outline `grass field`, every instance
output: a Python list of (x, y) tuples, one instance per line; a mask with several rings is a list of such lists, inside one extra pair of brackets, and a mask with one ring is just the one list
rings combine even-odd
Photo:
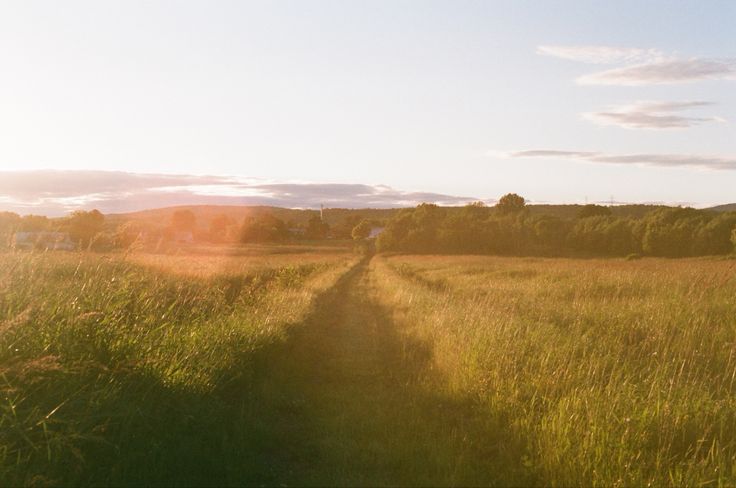
[(62, 254), (0, 254), (0, 485), (47, 484), (210, 484), (233, 483), (250, 473), (247, 450), (256, 445), (243, 417), (258, 364), (267, 362), (266, 351), (285, 340), (289, 327), (302, 322), (316, 297), (331, 287), (356, 259), (349, 254), (280, 256), (275, 263), (271, 257), (233, 257), (227, 262), (217, 257), (172, 257), (150, 256), (108, 257)]
[(0, 254), (0, 485), (554, 485), (558, 486), (731, 485), (736, 481), (736, 260), (578, 260), (477, 257), (378, 256), (368, 260), (341, 250), (265, 250), (228, 255), (164, 255)]
[(565, 486), (576, 485), (628, 486), (733, 484), (736, 480), (736, 385), (736, 262), (727, 260), (572, 260), (454, 257), (395, 257), (375, 260), (374, 267), (382, 301), (394, 312), (394, 321), (411, 337), (422, 338), (433, 345), (433, 362), (447, 377), (449, 391), (472, 396), (494, 427), (501, 446), (497, 467), (503, 482), (514, 483), (522, 479), (537, 484)]

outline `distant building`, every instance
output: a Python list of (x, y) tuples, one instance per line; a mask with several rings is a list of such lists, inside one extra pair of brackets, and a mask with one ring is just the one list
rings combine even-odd
[(306, 229), (302, 227), (292, 227), (287, 229), (288, 233), (292, 236), (295, 237), (304, 237), (306, 233)]
[(67, 232), (16, 232), (13, 238), (13, 246), (15, 249), (28, 250), (36, 249), (49, 250), (59, 250), (72, 251), (77, 247)]
[(375, 239), (384, 231), (384, 227), (372, 227), (368, 236), (367, 239)]

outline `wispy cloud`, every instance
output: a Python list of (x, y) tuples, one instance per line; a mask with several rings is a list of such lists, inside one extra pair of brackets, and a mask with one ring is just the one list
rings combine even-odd
[(563, 59), (593, 64), (615, 64), (649, 62), (660, 61), (665, 58), (664, 54), (660, 51), (656, 49), (647, 49), (605, 46), (585, 45), (581, 46), (571, 45), (542, 45), (537, 48), (537, 54), (551, 56)]
[(627, 154), (621, 155), (598, 152), (580, 151), (566, 151), (546, 149), (514, 151), (507, 153), (507, 157), (514, 158), (531, 158), (564, 159), (596, 163), (619, 164), (632, 164), (663, 167), (689, 167), (716, 170), (736, 170), (736, 157), (725, 157), (683, 154), (665, 154), (649, 153)]
[(725, 59), (721, 60), (713, 59), (692, 58), (685, 60), (673, 60), (652, 62), (623, 67), (585, 75), (577, 79), (578, 84), (589, 85), (616, 85), (633, 86), (651, 84), (661, 84), (682, 83), (706, 80), (720, 80), (736, 79), (736, 59)]
[(61, 215), (79, 208), (96, 208), (106, 213), (117, 213), (177, 205), (266, 205), (299, 208), (314, 208), (322, 204), (332, 207), (355, 208), (386, 208), (416, 205), (423, 202), (431, 202), (443, 205), (459, 205), (473, 201), (477, 198), (426, 192), (402, 191), (383, 185), (315, 183), (308, 182), (286, 183), (239, 177), (219, 176), (166, 175), (97, 171), (30, 171), (26, 172), (0, 172), (0, 210), (51, 215)]
[(576, 79), (577, 83), (585, 85), (617, 85), (630, 86), (654, 84), (684, 83), (705, 80), (736, 79), (736, 59), (730, 58), (721, 59), (692, 57), (684, 59), (676, 55), (668, 55), (657, 49), (646, 49), (609, 46), (571, 45), (544, 45), (537, 48), (538, 54), (591, 64), (622, 65), (615, 68), (584, 75)]
[(703, 101), (692, 101), (678, 102), (667, 101), (663, 102), (637, 102), (626, 105), (614, 106), (602, 111), (586, 113), (582, 114), (583, 118), (602, 125), (613, 125), (633, 129), (673, 129), (686, 128), (706, 122), (725, 122), (721, 117), (697, 117), (681, 115), (674, 112), (711, 106), (715, 103)]

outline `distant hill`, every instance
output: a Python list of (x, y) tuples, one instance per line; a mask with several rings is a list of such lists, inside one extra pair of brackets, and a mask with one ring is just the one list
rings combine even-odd
[[(191, 205), (160, 208), (121, 214), (107, 214), (106, 221), (109, 226), (114, 227), (125, 221), (138, 221), (154, 227), (164, 227), (170, 223), (173, 213), (178, 210), (191, 210), (196, 218), (198, 227), (207, 228), (214, 217), (224, 215), (239, 223), (243, 221), (246, 217), (269, 213), (291, 225), (304, 226), (312, 216), (318, 215), (319, 211), (312, 209), (293, 209), (269, 206), (235, 206)], [(359, 209), (325, 208), (324, 219), (331, 226), (339, 225), (349, 217), (385, 221), (392, 218), (401, 208), (383, 209)], [(583, 205), (575, 204), (550, 205), (544, 204), (532, 204), (527, 206), (531, 215), (550, 215), (565, 219), (575, 219)], [(640, 218), (652, 211), (667, 206), (657, 205), (631, 204), (633, 205), (619, 205), (610, 207), (614, 216), (628, 218)], [(722, 212), (729, 211), (736, 211), (736, 204), (726, 204), (706, 209)]]
[(712, 207), (711, 207), (706, 210), (710, 210), (720, 212), (727, 212), (736, 211), (736, 203), (732, 203), (728, 204), (725, 204)]
[[(192, 205), (160, 208), (128, 213), (105, 215), (108, 225), (115, 226), (126, 221), (137, 221), (153, 226), (164, 226), (170, 224), (173, 213), (179, 210), (190, 210), (195, 216), (199, 228), (207, 228), (214, 217), (224, 215), (236, 222), (241, 222), (247, 217), (269, 213), (285, 222), (295, 225), (305, 225), (311, 217), (319, 214), (319, 210), (307, 209), (294, 209), (266, 206), (228, 206)], [(356, 216), (360, 218), (383, 220), (389, 219), (401, 209), (356, 209), (324, 208), (324, 219), (331, 226), (341, 223), (348, 217)]]
[[(541, 205), (528, 205), (529, 211), (532, 215), (550, 215), (565, 219), (575, 219), (583, 206), (578, 204), (548, 205)], [(610, 207), (613, 216), (625, 218), (640, 218), (652, 211), (661, 208), (667, 208), (663, 205), (627, 204), (629, 205), (615, 205)]]

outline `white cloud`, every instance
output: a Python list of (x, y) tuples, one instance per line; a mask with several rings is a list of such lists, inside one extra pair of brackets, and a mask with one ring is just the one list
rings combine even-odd
[(563, 59), (592, 64), (621, 65), (619, 67), (581, 76), (576, 80), (578, 84), (589, 85), (615, 85), (630, 86), (654, 84), (684, 83), (705, 80), (736, 79), (736, 59), (731, 58), (719, 59), (693, 57), (688, 59), (682, 59), (675, 55), (668, 55), (656, 49), (629, 48), (609, 46), (571, 45), (544, 45), (537, 48), (537, 54), (552, 56)]
[(583, 118), (602, 125), (613, 125), (633, 129), (662, 129), (687, 128), (701, 123), (712, 122), (723, 122), (723, 118), (715, 117), (697, 117), (681, 115), (673, 112), (706, 107), (714, 104), (712, 102), (698, 101), (672, 102), (667, 101), (663, 102), (636, 102), (632, 104), (611, 107), (602, 111), (586, 113), (582, 114)]
[(585, 85), (614, 85), (633, 86), (651, 84), (659, 84), (682, 83), (706, 80), (729, 80), (736, 79), (736, 59), (712, 59), (692, 58), (685, 60), (671, 60), (651, 62), (622, 67), (585, 75), (577, 79), (577, 83)]
[(702, 101), (638, 101), (628, 106), (634, 109), (651, 112), (670, 112), (713, 105), (714, 105), (714, 102)]
[(725, 157), (683, 154), (669, 154), (645, 153), (620, 155), (585, 151), (565, 151), (545, 149), (536, 149), (510, 152), (506, 155), (511, 158), (532, 158), (565, 159), (596, 163), (619, 164), (634, 164), (663, 167), (689, 167), (716, 170), (736, 170), (736, 157)]
[(557, 57), (563, 59), (593, 64), (614, 64), (629, 63), (650, 62), (659, 61), (664, 59), (664, 55), (661, 51), (654, 49), (647, 49), (589, 45), (585, 46), (563, 45), (542, 45), (537, 48), (537, 54)]
[(562, 158), (569, 159), (567, 158), (583, 159), (595, 156), (599, 153), (594, 152), (572, 151), (566, 151), (542, 149), (543, 150), (526, 150), (506, 153), (506, 157), (519, 158), (534, 158), (538, 157), (545, 158)]

